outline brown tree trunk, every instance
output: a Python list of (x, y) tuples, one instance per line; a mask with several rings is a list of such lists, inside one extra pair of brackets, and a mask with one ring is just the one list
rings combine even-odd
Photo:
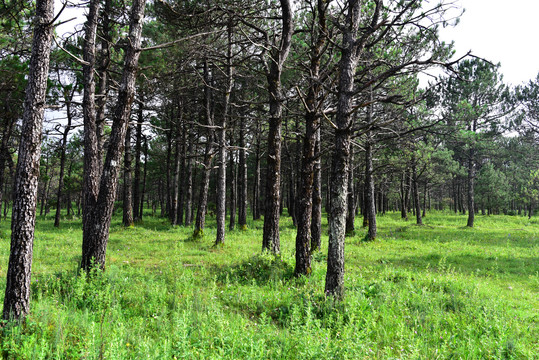
[(131, 167), (132, 167), (131, 144), (131, 137), (132, 127), (128, 125), (126, 133), (125, 142), (125, 146), (124, 153), (125, 151), (124, 162), (124, 175), (123, 198), (123, 225), (126, 227), (133, 226), (133, 218), (132, 177), (132, 172)]
[(348, 189), (348, 175), (350, 143), (350, 136), (352, 105), (352, 97), (354, 85), (354, 73), (359, 59), (358, 44), (356, 37), (359, 27), (362, 1), (357, 0), (348, 0), (348, 11), (344, 27), (339, 68), (337, 111), (335, 122), (335, 146), (332, 159), (330, 207), (329, 240), (325, 293), (338, 299), (344, 297), (344, 250), (346, 227), (347, 193)]
[(321, 160), (321, 150), (320, 129), (320, 125), (316, 131), (315, 161), (314, 166), (313, 198), (313, 204), (311, 226), (311, 254), (315, 251), (321, 250), (321, 237), (322, 231), (321, 227), (322, 211), (322, 183)]
[[(320, 220), (321, 214), (316, 212), (320, 209), (313, 209), (316, 200), (317, 206), (321, 206), (321, 194), (318, 193), (320, 185), (319, 141), (320, 131), (320, 94), (322, 89), (320, 75), (320, 62), (326, 40), (326, 3), (322, 0), (317, 0), (317, 13), (318, 37), (313, 44), (310, 60), (310, 71), (311, 79), (305, 102), (306, 111), (305, 116), (305, 123), (306, 127), (301, 160), (301, 169), (298, 198), (296, 249), (296, 263), (295, 272), (296, 276), (303, 275), (311, 275), (311, 254), (313, 250), (320, 248), (320, 236), (318, 232), (317, 225), (312, 223)], [(312, 31), (314, 37), (315, 29)], [(313, 229), (316, 233), (313, 236)]]
[(120, 161), (123, 150), (131, 107), (134, 98), (136, 73), (138, 62), (144, 13), (145, 1), (139, 0), (133, 0), (132, 5), (126, 55), (124, 68), (118, 94), (117, 104), (113, 113), (113, 123), (105, 162), (99, 185), (97, 197), (93, 196), (85, 199), (86, 222), (83, 228), (83, 248), (81, 266), (84, 270), (89, 270), (93, 263), (101, 268), (105, 268), (106, 249), (108, 240), (110, 224), (113, 208), (120, 166)]
[(257, 220), (261, 218), (260, 199), (260, 189), (261, 185), (260, 184), (261, 180), (260, 149), (260, 136), (259, 129), (257, 129), (255, 149), (255, 169), (253, 191), (253, 201), (252, 210), (253, 220)]
[(135, 151), (135, 165), (134, 172), (133, 195), (133, 220), (138, 223), (142, 217), (140, 207), (142, 201), (140, 191), (141, 161), (142, 139), (143, 110), (143, 96), (141, 93), (138, 106), (138, 113), (136, 130)]
[(280, 246), (279, 225), (281, 198), (280, 186), (281, 178), (281, 138), (282, 106), (283, 96), (281, 86), (281, 76), (284, 63), (288, 55), (291, 45), (291, 39), (293, 31), (293, 25), (292, 10), (290, 0), (280, 0), (282, 16), (282, 33), (279, 47), (271, 54), (269, 69), (267, 75), (269, 98), (269, 122), (268, 145), (267, 168), (265, 200), (264, 219), (263, 240), (262, 249), (267, 250), (274, 254), (280, 253)]
[(192, 164), (193, 148), (193, 144), (194, 140), (193, 138), (191, 129), (189, 127), (188, 134), (188, 138), (189, 144), (187, 150), (186, 176), (185, 183), (185, 226), (190, 226), (192, 222), (192, 208), (193, 186), (192, 180), (193, 174)]
[(412, 173), (413, 193), (415, 210), (416, 218), (416, 224), (419, 225), (423, 225), (422, 220), (421, 210), (420, 203), (420, 198), (418, 190), (418, 183), (417, 166), (415, 156), (413, 156), (412, 159)]
[(346, 233), (351, 234), (354, 232), (355, 228), (354, 224), (355, 220), (355, 214), (354, 191), (354, 186), (353, 182), (354, 178), (354, 170), (353, 172), (354, 164), (354, 155), (353, 148), (350, 149), (350, 154), (348, 176), (348, 193), (347, 206), (346, 229)]
[(54, 28), (52, 22), (54, 15), (54, 0), (36, 0), (36, 15), (34, 23), (34, 31), (27, 87), (25, 93), (23, 120), (14, 187), (11, 231), (11, 244), (4, 301), (3, 320), (18, 320), (24, 318), (29, 310), (31, 267), (32, 263), (38, 181), (42, 126), (44, 113), (52, 36)]
[(169, 216), (172, 226), (176, 226), (178, 218), (178, 211), (179, 207), (178, 204), (179, 198), (180, 176), (181, 154), (180, 155), (181, 145), (181, 138), (182, 116), (182, 107), (181, 102), (178, 105), (178, 114), (177, 118), (175, 122), (175, 127), (174, 156), (174, 173), (171, 186), (171, 203)]
[(205, 225), (205, 221), (211, 172), (212, 167), (213, 151), (213, 144), (214, 132), (212, 128), (213, 126), (213, 116), (211, 100), (212, 95), (211, 88), (212, 79), (211, 79), (207, 59), (204, 63), (205, 103), (205, 110), (206, 122), (209, 127), (207, 130), (204, 160), (203, 179), (199, 194), (199, 200), (193, 235), (194, 239), (203, 235), (203, 230)]
[(237, 189), (237, 175), (236, 168), (234, 162), (234, 153), (231, 149), (229, 152), (229, 159), (230, 179), (229, 183), (230, 193), (230, 209), (229, 226), (229, 230), (232, 231), (235, 229), (236, 221), (237, 193), (236, 195)]
[(375, 240), (377, 233), (377, 229), (375, 197), (375, 191), (373, 175), (372, 148), (370, 131), (367, 135), (367, 139), (365, 147), (365, 182), (366, 186), (365, 197), (365, 212), (364, 216), (367, 218), (368, 226), (368, 231), (366, 239), (370, 241)]
[(245, 138), (244, 119), (245, 118), (241, 117), (239, 139), (240, 145), (239, 155), (238, 174), (238, 179), (237, 183), (238, 187), (238, 223), (241, 229), (245, 230), (247, 226), (247, 193), (248, 189), (247, 174), (247, 169), (246, 152), (245, 148), (246, 144)]

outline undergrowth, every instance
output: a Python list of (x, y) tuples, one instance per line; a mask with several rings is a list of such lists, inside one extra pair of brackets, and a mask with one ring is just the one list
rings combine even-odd
[[(60, 230), (54, 228), (52, 219), (39, 219), (36, 234), (32, 283), (31, 313), (23, 324), (5, 324), (0, 333), (1, 355), (6, 359), (432, 359), (539, 359), (539, 260), (539, 226), (522, 217), (478, 217), (476, 229), (463, 228), (463, 216), (433, 212), (425, 218), (426, 226), (418, 227), (400, 219), (398, 213), (379, 217), (379, 234), (375, 242), (363, 242), (364, 229), (359, 228), (346, 242), (345, 299), (338, 303), (323, 294), (327, 256), (327, 234), (323, 240), (322, 251), (313, 254), (313, 273), (309, 278), (293, 276), (295, 231), (286, 217), (282, 219), (280, 257), (261, 252), (262, 221), (250, 222), (246, 228), (227, 233), (225, 247), (213, 248), (214, 224), (210, 220), (203, 238), (192, 242), (192, 228), (170, 227), (164, 219), (146, 217), (144, 223), (124, 229), (116, 217), (112, 223), (106, 271), (79, 272), (81, 225), (78, 220), (65, 220)], [(1, 222), (0, 273), (5, 279), (9, 249), (9, 223)]]

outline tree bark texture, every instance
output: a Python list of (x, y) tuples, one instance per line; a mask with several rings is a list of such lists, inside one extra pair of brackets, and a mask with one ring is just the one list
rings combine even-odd
[(337, 110), (335, 122), (335, 146), (332, 158), (332, 166), (330, 188), (330, 209), (329, 238), (327, 269), (325, 287), (325, 294), (340, 300), (344, 295), (344, 248), (345, 242), (349, 162), (352, 97), (354, 85), (354, 75), (361, 51), (360, 44), (356, 38), (359, 28), (362, 1), (357, 0), (348, 0), (348, 11), (344, 27), (339, 70), (337, 105)]
[(143, 97), (144, 96), (140, 95), (138, 111), (137, 116), (136, 137), (135, 144), (135, 164), (134, 173), (133, 196), (133, 219), (136, 223), (142, 219), (140, 207), (141, 201), (140, 191), (141, 163), (142, 137), (143, 111)]
[(84, 270), (89, 270), (93, 262), (101, 268), (105, 268), (106, 249), (108, 240), (110, 224), (116, 191), (121, 160), (130, 113), (135, 91), (135, 84), (141, 38), (145, 1), (139, 0), (134, 0), (132, 5), (127, 46), (121, 83), (118, 92), (118, 99), (113, 115), (113, 123), (104, 166), (99, 185), (99, 191), (96, 197), (90, 197), (91, 203), (86, 203), (87, 221), (83, 229), (83, 251), (81, 265)]
[(29, 310), (31, 270), (33, 251), (37, 193), (41, 147), (41, 136), (48, 76), (51, 45), (54, 28), (52, 22), (54, 15), (54, 0), (36, 0), (36, 15), (34, 21), (34, 30), (27, 88), (26, 86), (22, 128), (15, 179), (11, 229), (11, 244), (4, 301), (3, 320), (18, 320), (24, 318)]
[(245, 147), (246, 145), (245, 136), (244, 121), (243, 116), (240, 121), (240, 129), (239, 136), (240, 148), (239, 153), (238, 176), (238, 182), (237, 180), (238, 188), (238, 224), (242, 230), (245, 230), (247, 226), (247, 193), (248, 189), (247, 172), (247, 159)]
[(283, 98), (281, 86), (281, 76), (284, 63), (288, 56), (290, 50), (293, 27), (292, 9), (290, 0), (280, 0), (282, 15), (282, 33), (279, 47), (272, 54), (267, 75), (269, 98), (269, 122), (268, 147), (265, 201), (264, 218), (263, 241), (262, 248), (276, 254), (280, 253), (279, 219), (280, 215), (281, 193), (280, 188), (281, 176), (281, 135), (282, 113), (282, 104)]

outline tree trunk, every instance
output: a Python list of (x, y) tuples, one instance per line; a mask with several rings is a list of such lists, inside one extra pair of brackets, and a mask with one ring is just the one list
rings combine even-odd
[[(319, 209), (321, 205), (320, 182), (320, 162), (319, 158), (320, 124), (320, 94), (322, 90), (320, 75), (320, 62), (326, 40), (326, 19), (325, 15), (326, 7), (323, 0), (317, 0), (317, 20), (319, 35), (311, 50), (310, 63), (310, 72), (311, 78), (305, 102), (306, 111), (305, 116), (305, 134), (301, 162), (301, 168), (298, 199), (296, 250), (296, 263), (295, 272), (296, 276), (303, 275), (308, 276), (311, 272), (311, 256), (313, 249), (320, 249), (320, 235), (317, 222), (321, 221), (321, 215)], [(313, 209), (315, 200), (317, 208)]]
[(180, 178), (180, 172), (181, 156), (180, 152), (181, 146), (182, 109), (181, 101), (178, 105), (178, 115), (175, 122), (175, 127), (174, 156), (174, 173), (173, 180), (171, 186), (171, 203), (169, 216), (170, 220), (172, 226), (176, 226), (178, 218), (178, 209)]
[(229, 226), (229, 230), (232, 231), (235, 229), (236, 221), (237, 194), (236, 194), (238, 186), (237, 185), (237, 177), (236, 168), (234, 162), (234, 153), (231, 149), (229, 152), (229, 159), (230, 179), (229, 183), (230, 191), (230, 211)]
[(346, 220), (350, 140), (350, 131), (352, 123), (351, 115), (352, 111), (352, 97), (354, 85), (354, 74), (359, 58), (358, 43), (356, 37), (359, 27), (362, 1), (356, 0), (349, 0), (348, 11), (343, 36), (339, 69), (337, 110), (335, 122), (335, 145), (332, 164), (330, 193), (331, 191), (330, 206), (329, 241), (325, 293), (339, 299), (344, 296), (344, 250), (346, 227)]
[(11, 244), (4, 301), (3, 320), (18, 320), (24, 318), (29, 311), (31, 271), (36, 210), (37, 191), (39, 176), (42, 125), (45, 106), (51, 44), (53, 34), (54, 0), (36, 0), (36, 13), (27, 87), (25, 93), (23, 119), (14, 187), (11, 231)]
[(370, 132), (367, 136), (367, 141), (365, 147), (365, 181), (366, 185), (365, 200), (365, 215), (367, 218), (368, 223), (368, 227), (367, 240), (371, 241), (375, 240), (377, 232), (376, 210), (375, 199), (375, 191), (373, 175), (372, 150), (371, 137)]
[(346, 233), (351, 234), (354, 232), (355, 228), (354, 224), (355, 220), (355, 213), (354, 190), (354, 182), (353, 184), (354, 176), (354, 170), (353, 172), (354, 164), (354, 155), (353, 148), (351, 148), (350, 153), (348, 176), (348, 191), (347, 208), (346, 229)]
[(314, 164), (313, 199), (313, 204), (311, 226), (311, 254), (315, 251), (321, 250), (321, 237), (322, 231), (321, 227), (322, 211), (322, 183), (321, 160), (321, 150), (320, 129), (320, 125), (316, 131), (315, 161)]
[(239, 140), (240, 144), (239, 156), (238, 173), (238, 181), (236, 182), (238, 185), (238, 206), (239, 204), (238, 213), (238, 223), (241, 229), (244, 230), (247, 228), (247, 193), (248, 189), (247, 172), (246, 150), (245, 149), (246, 144), (245, 139), (244, 120), (242, 116), (240, 126)]
[(412, 163), (413, 193), (415, 210), (416, 218), (416, 224), (419, 225), (423, 225), (420, 204), (420, 196), (418, 190), (418, 183), (417, 166), (415, 156), (413, 156), (412, 159)]
[(252, 205), (253, 220), (257, 220), (261, 218), (260, 203), (260, 195), (261, 197), (260, 190), (261, 175), (260, 154), (260, 133), (257, 128), (255, 151), (255, 168), (253, 192), (253, 207)]
[(136, 130), (135, 151), (135, 165), (134, 172), (133, 195), (133, 220), (138, 223), (142, 217), (140, 208), (141, 200), (140, 188), (141, 164), (142, 136), (143, 112), (143, 104), (144, 98), (141, 92), (138, 107), (138, 113)]
[(193, 177), (192, 161), (193, 151), (193, 143), (194, 141), (190, 127), (189, 126), (188, 133), (188, 138), (189, 144), (187, 150), (186, 176), (185, 183), (185, 199), (186, 197), (185, 206), (185, 226), (190, 226), (192, 222), (192, 209), (193, 187), (192, 179)]
[(474, 187), (475, 171), (474, 150), (470, 149), (469, 153), (467, 186), (468, 186), (468, 214), (467, 227), (474, 227), (475, 204), (474, 197)]
[(282, 32), (280, 46), (272, 52), (270, 60), (269, 70), (267, 75), (269, 98), (269, 117), (268, 150), (264, 218), (263, 240), (262, 249), (267, 250), (274, 254), (280, 253), (279, 219), (280, 215), (281, 194), (280, 190), (281, 174), (281, 138), (282, 106), (283, 96), (281, 86), (281, 76), (285, 60), (288, 56), (291, 45), (291, 41), (293, 30), (293, 25), (292, 10), (290, 0), (280, 0), (282, 16)]
[[(144, 200), (146, 189), (147, 168), (148, 160), (149, 162), (148, 155), (148, 146), (147, 139), (148, 138), (144, 137), (144, 152), (145, 160), (143, 170), (142, 190), (141, 193), (140, 200), (139, 221), (142, 221), (143, 219)], [(155, 215), (155, 212), (151, 215)]]
[(124, 176), (123, 199), (123, 225), (126, 227), (133, 226), (133, 218), (132, 177), (132, 173), (131, 166), (132, 168), (131, 145), (131, 137), (132, 127), (128, 125), (126, 133), (125, 142), (125, 146), (124, 153), (125, 151), (124, 162)]
[(134, 96), (136, 73), (140, 51), (141, 36), (144, 13), (145, 1), (139, 0), (133, 0), (132, 5), (125, 63), (122, 78), (117, 97), (117, 104), (113, 113), (113, 123), (105, 162), (99, 185), (97, 197), (90, 197), (90, 202), (85, 203), (87, 220), (83, 229), (83, 247), (81, 267), (87, 271), (94, 265), (104, 269), (109, 231), (120, 167), (120, 161), (123, 150), (130, 112)]

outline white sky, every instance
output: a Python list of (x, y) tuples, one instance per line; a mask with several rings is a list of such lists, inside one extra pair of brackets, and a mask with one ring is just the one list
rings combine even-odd
[(452, 28), (448, 27), (440, 30), (442, 40), (449, 42), (454, 39), (457, 56), (461, 56), (471, 49), (473, 54), (482, 57), (495, 63), (501, 62), (501, 72), (504, 76), (504, 82), (508, 84), (517, 85), (535, 78), (539, 72), (539, 49), (537, 37), (539, 36), (539, 0), (514, 0), (510, 1), (498, 0), (459, 0), (460, 6), (466, 9), (458, 25)]
[[(539, 35), (539, 21), (537, 17), (539, 13), (539, 0), (457, 0), (458, 5), (465, 9), (459, 24), (455, 27), (448, 27), (440, 29), (441, 39), (447, 42), (455, 41), (456, 56), (459, 57), (471, 50), (473, 54), (479, 56), (495, 63), (501, 62), (501, 71), (504, 76), (504, 82), (508, 84), (517, 85), (535, 78), (539, 72), (539, 47), (537, 39)], [(71, 32), (74, 25), (81, 24), (84, 20), (81, 11), (67, 8), (60, 18), (64, 20), (75, 16), (79, 18), (57, 29), (57, 33)], [(55, 0), (55, 10), (59, 11), (63, 0)], [(71, 0), (75, 3), (80, 3), (82, 0)]]

